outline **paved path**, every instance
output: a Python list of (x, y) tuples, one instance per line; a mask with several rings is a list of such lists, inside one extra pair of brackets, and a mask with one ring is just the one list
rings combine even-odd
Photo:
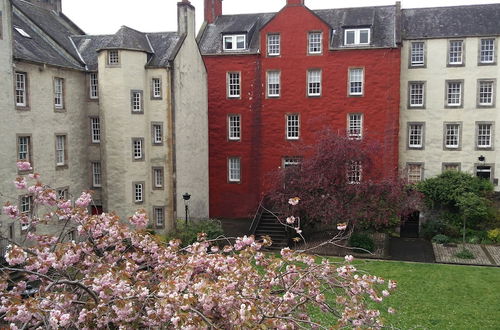
[(389, 258), (393, 260), (408, 261), (419, 262), (434, 263), (435, 259), (433, 249), (431, 243), (423, 239), (415, 238), (391, 238), (390, 241), (389, 253), (390, 257)]
[(463, 248), (462, 244), (457, 244), (454, 246), (432, 243), (437, 262), (442, 263), (465, 264), (477, 265), (500, 266), (500, 246), (469, 244), (465, 244), (466, 249), (473, 253), (475, 259), (462, 259), (455, 256), (455, 254)]

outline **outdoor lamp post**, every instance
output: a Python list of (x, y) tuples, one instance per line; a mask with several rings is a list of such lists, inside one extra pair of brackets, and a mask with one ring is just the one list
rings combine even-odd
[(188, 201), (189, 201), (191, 196), (190, 194), (186, 192), (186, 193), (182, 195), (184, 201), (185, 207), (185, 223), (187, 226), (188, 220)]

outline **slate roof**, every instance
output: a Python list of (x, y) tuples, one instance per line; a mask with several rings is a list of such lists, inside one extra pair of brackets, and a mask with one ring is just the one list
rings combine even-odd
[[(312, 10), (318, 17), (330, 25), (331, 29), (336, 31), (331, 41), (331, 47), (335, 49), (343, 48), (343, 29), (347, 27), (372, 27), (371, 44), (368, 48), (373, 47), (396, 47), (396, 6), (379, 6), (377, 7), (346, 8), (338, 9)], [(260, 29), (276, 15), (276, 13), (259, 13), (257, 14), (223, 15), (218, 17), (213, 24), (208, 24), (203, 32), (200, 41), (200, 47), (202, 54), (208, 55), (223, 54), (222, 43), (222, 35), (229, 34), (243, 33), (247, 34), (248, 50), (233, 52), (226, 52), (226, 54), (244, 53), (257, 53), (259, 50), (259, 40), (258, 33)]]
[(369, 46), (360, 46), (363, 48), (387, 48), (396, 47), (397, 40), (396, 39), (396, 6), (379, 6), (375, 7), (343, 8), (336, 9), (314, 10), (314, 12), (328, 24), (335, 33), (331, 40), (331, 47), (335, 49), (352, 48), (352, 46), (344, 47), (344, 34), (343, 32), (345, 28), (367, 27), (371, 27), (371, 42)]
[(484, 5), (478, 5), (447, 7), (408, 9), (403, 9), (402, 25), (403, 23), (403, 39), (441, 38), (458, 37), (500, 35), (500, 4), (486, 4)]
[[(275, 15), (275, 13), (262, 13), (258, 14), (223, 15), (218, 17), (213, 24), (208, 24), (201, 38), (199, 46), (202, 54), (223, 54), (222, 39), (222, 35), (227, 34), (245, 33), (247, 36), (248, 49), (244, 51), (238, 51), (241, 53), (257, 53), (259, 49), (259, 43), (258, 32), (260, 28), (272, 19)], [(239, 52), (231, 52), (231, 54), (237, 53)]]
[[(25, 27), (33, 32), (32, 37), (38, 39), (43, 39), (45, 34), (49, 36), (52, 41), (64, 51), (56, 50), (46, 46), (50, 43), (44, 43), (39, 40), (36, 44), (40, 47), (45, 46), (45, 47), (36, 49), (32, 47), (34, 43), (21, 36), (14, 30), (15, 43), (20, 47), (16, 47), (14, 55), (18, 58), (31, 60), (34, 53), (38, 53), (58, 51), (63, 59), (58, 59), (54, 56), (50, 56), (50, 62), (42, 56), (38, 59), (51, 64), (64, 66), (69, 62), (75, 61), (80, 62), (78, 53), (69, 37), (73, 35), (83, 34), (84, 32), (80, 29), (64, 15), (59, 15), (54, 11), (45, 9), (25, 1), (19, 0), (12, 1), (14, 7), (13, 14), (13, 23), (21, 25), (23, 20)], [(28, 28), (29, 23), (35, 26), (32, 28)], [(38, 29), (43, 32), (35, 32), (33, 31)]]
[[(97, 71), (97, 57), (100, 50), (117, 48), (122, 49), (133, 49), (147, 52), (152, 54), (148, 64), (149, 67), (167, 67), (175, 55), (180, 40), (180, 36), (175, 32), (142, 33), (134, 30), (138, 35), (135, 36), (142, 39), (147, 43), (147, 48), (133, 47), (134, 43), (127, 43), (117, 47), (116, 40), (116, 35), (93, 35), (73, 36), (72, 38), (78, 50), (81, 54), (90, 71)], [(123, 30), (122, 27), (119, 32)], [(122, 38), (123, 34), (119, 37)]]
[(126, 26), (122, 26), (112, 37), (106, 45), (102, 45), (104, 46), (100, 49), (123, 49), (143, 51), (149, 53), (154, 53), (145, 34), (136, 30), (130, 28)]
[[(33, 24), (28, 23), (24, 18), (14, 11), (12, 19), (14, 28), (13, 32), (13, 48), (14, 58), (29, 61), (82, 70), (85, 66), (78, 60), (65, 51), (65, 49), (59, 46), (37, 29), (33, 28)], [(25, 31), (30, 37), (23, 37), (15, 28), (17, 27)], [(76, 54), (76, 48), (73, 52)]]

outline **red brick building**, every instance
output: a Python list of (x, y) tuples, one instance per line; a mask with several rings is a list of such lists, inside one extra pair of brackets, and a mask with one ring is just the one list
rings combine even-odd
[(222, 0), (205, 0), (205, 26), (200, 39), (200, 47), (208, 71), (209, 123), (210, 215), (214, 217), (231, 218), (252, 217), (265, 191), (270, 174), (281, 166), (293, 165), (299, 156), (294, 149), (298, 142), (314, 143), (315, 133), (328, 127), (353, 138), (373, 139), (382, 146), (383, 152), (375, 165), (384, 176), (397, 173), (398, 155), (400, 60), (399, 5), (389, 6), (320, 10), (311, 10), (304, 5), (304, 0), (287, 0), (284, 7), (277, 13), (222, 15)]

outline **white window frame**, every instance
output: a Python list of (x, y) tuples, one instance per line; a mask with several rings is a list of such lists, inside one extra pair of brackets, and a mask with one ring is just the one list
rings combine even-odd
[(120, 64), (119, 53), (119, 51), (117, 50), (108, 50), (107, 55), (107, 64), (111, 66), (115, 66)]
[(102, 186), (101, 162), (93, 162), (91, 163), (92, 177), (92, 186), (98, 188)]
[(156, 228), (164, 228), (165, 224), (165, 208), (163, 207), (154, 207), (153, 213), (154, 217), (155, 224)]
[(300, 157), (284, 157), (283, 160), (283, 167), (286, 168), (300, 165), (302, 161), (302, 158)]
[(57, 199), (62, 200), (68, 200), (69, 194), (69, 190), (66, 186), (65, 188), (61, 188), (57, 189), (56, 194), (57, 192)]
[(477, 123), (476, 126), (476, 145), (477, 149), (490, 149), (492, 148), (493, 138), (493, 124), (491, 123)]
[(89, 98), (92, 99), (97, 99), (99, 98), (98, 85), (98, 73), (96, 72), (94, 72), (89, 74)]
[(64, 79), (59, 77), (55, 77), (54, 80), (54, 107), (57, 109), (63, 109), (64, 107)]
[(463, 65), (464, 63), (464, 41), (462, 40), (449, 40), (448, 51), (448, 64), (451, 65)]
[(163, 144), (163, 125), (159, 123), (153, 123), (152, 126), (153, 135), (152, 133), (153, 140), (153, 144), (155, 145), (159, 145)]
[[(246, 48), (246, 35), (244, 34), (236, 34), (232, 35), (224, 35), (223, 38), (223, 50), (226, 51), (236, 51), (245, 50)], [(241, 39), (243, 39), (243, 47), (238, 47), (238, 42), (241, 42)], [(231, 42), (231, 46), (230, 48), (226, 47), (226, 41), (227, 41)]]
[(407, 179), (409, 184), (414, 184), (419, 182), (423, 180), (423, 169), (424, 165), (421, 163), (408, 163), (407, 166)]
[(267, 52), (268, 56), (278, 56), (280, 55), (281, 47), (281, 41), (280, 34), (272, 33), (267, 35)]
[[(480, 39), (479, 46), (479, 63), (482, 64), (491, 64), (495, 63), (496, 51), (495, 43), (495, 39), (493, 38), (483, 38), (485, 39)], [(487, 42), (488, 44), (485, 43)]]
[(33, 204), (33, 196), (31, 195), (25, 195), (20, 197), (20, 201), (19, 209), (20, 213), (25, 214), (29, 214), (32, 212)]
[(322, 90), (322, 70), (320, 69), (311, 69), (307, 71), (307, 95), (310, 96), (321, 96)]
[(349, 139), (356, 140), (361, 140), (363, 135), (363, 114), (357, 113), (351, 113), (353, 114), (348, 114), (347, 133)]
[(66, 135), (56, 135), (56, 166), (62, 166), (66, 165), (66, 143), (67, 143), (66, 139)]
[(30, 162), (31, 164), (31, 136), (18, 136), (17, 141), (17, 160), (20, 161)]
[(267, 74), (267, 96), (270, 97), (280, 97), (281, 89), (281, 72), (279, 71), (268, 71)]
[(16, 106), (21, 107), (26, 107), (27, 105), (27, 73), (23, 72), (17, 72), (15, 73), (16, 79), (16, 96), (15, 94), (16, 102)]
[(461, 125), (458, 123), (446, 123), (444, 129), (445, 127), (445, 135), (444, 140), (445, 148), (450, 149), (458, 149), (460, 148), (461, 130)]
[(425, 127), (423, 123), (408, 123), (408, 148), (411, 149), (422, 149), (424, 146), (424, 131)]
[(347, 182), (350, 184), (357, 184), (361, 183), (362, 179), (362, 165), (361, 161), (350, 161), (347, 165), (347, 172), (346, 174), (347, 178)]
[(298, 140), (300, 137), (300, 115), (298, 114), (287, 114), (286, 117), (286, 139), (289, 140)]
[(134, 202), (137, 203), (143, 203), (144, 201), (144, 183), (142, 182), (135, 182), (134, 185)]
[(229, 157), (228, 160), (228, 178), (229, 182), (241, 182), (241, 158), (237, 157)]
[(425, 106), (425, 83), (420, 81), (411, 81), (413, 82), (409, 82), (408, 91), (408, 104), (410, 108), (424, 108)]
[(478, 105), (481, 106), (486, 107), (490, 107), (494, 105), (495, 89), (495, 84), (494, 80), (479, 80), (478, 83)]
[(133, 150), (132, 148), (132, 153), (133, 159), (137, 161), (139, 160), (143, 160), (144, 158), (144, 147), (143, 138), (133, 138), (132, 140)]
[(349, 84), (348, 88), (349, 88), (348, 94), (351, 96), (360, 96), (364, 95), (364, 68), (349, 68)]
[(241, 96), (241, 72), (228, 72), (227, 75), (227, 97), (230, 98), (240, 98)]
[(463, 105), (462, 95), (463, 91), (463, 82), (461, 81), (447, 81), (446, 88), (446, 103), (447, 107), (462, 107)]
[(132, 112), (135, 113), (141, 113), (143, 112), (142, 105), (142, 92), (137, 90), (133, 90), (131, 93), (131, 94), (132, 101), (131, 99), (132, 106)]
[(228, 139), (232, 141), (237, 141), (241, 140), (241, 116), (238, 114), (232, 114), (228, 115)]
[(101, 131), (100, 122), (100, 118), (98, 117), (91, 117), (90, 120), (91, 139), (92, 143), (100, 143)]
[(411, 42), (410, 47), (410, 66), (413, 67), (424, 67), (425, 65), (425, 42), (421, 41), (414, 41), (416, 42)]
[(153, 170), (153, 184), (155, 189), (162, 189), (164, 186), (164, 173), (163, 168), (158, 167), (154, 167)]
[(152, 98), (156, 99), (160, 99), (162, 98), (162, 94), (161, 79), (159, 78), (152, 78)]
[(323, 39), (322, 36), (322, 32), (317, 31), (313, 31), (308, 33), (308, 54), (321, 54), (322, 52), (322, 43)]
[[(344, 34), (344, 45), (347, 46), (368, 45), (370, 44), (371, 40), (371, 33), (370, 28), (360, 28), (356, 29), (345, 29)], [(369, 32), (368, 33), (368, 41), (366, 42), (361, 42), (361, 33), (365, 31)], [(354, 42), (352, 43), (348, 43), (348, 37), (347, 37), (349, 33), (354, 33)]]

